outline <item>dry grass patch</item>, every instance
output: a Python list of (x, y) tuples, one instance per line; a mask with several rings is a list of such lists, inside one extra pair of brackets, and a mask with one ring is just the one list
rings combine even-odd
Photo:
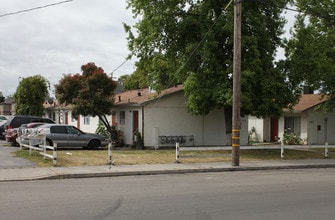
[[(128, 149), (124, 150), (120, 149), (112, 150), (112, 158), (114, 165), (125, 165), (148, 164), (160, 164), (175, 163), (175, 149), (143, 150), (138, 150)], [(58, 150), (57, 166), (83, 166), (106, 165), (108, 164), (108, 150)], [(196, 163), (219, 162), (231, 162), (231, 151), (221, 151), (218, 150), (214, 151), (180, 151), (180, 163)], [(267, 149), (263, 150), (240, 150), (240, 161), (246, 161), (275, 160), (280, 160), (280, 149), (276, 149), (270, 150)], [(316, 149), (305, 151), (299, 150), (285, 149), (285, 160), (306, 159), (320, 159), (324, 158), (324, 149)], [(33, 161), (39, 167), (44, 167), (53, 166), (52, 159), (45, 159), (37, 152), (33, 152), (33, 154), (29, 156), (29, 150), (15, 151), (16, 155)], [(329, 149), (329, 154), (328, 158), (335, 158), (335, 149)]]

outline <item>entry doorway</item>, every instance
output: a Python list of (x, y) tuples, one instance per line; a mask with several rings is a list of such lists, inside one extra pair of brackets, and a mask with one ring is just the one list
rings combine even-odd
[(137, 111), (133, 111), (133, 133), (135, 136), (138, 131), (139, 133), (139, 112)]
[(271, 129), (270, 127), (271, 133), (271, 142), (277, 142), (278, 140), (278, 119), (271, 118)]

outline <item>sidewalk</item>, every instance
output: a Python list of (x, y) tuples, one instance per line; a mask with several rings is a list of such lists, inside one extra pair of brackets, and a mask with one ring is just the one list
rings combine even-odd
[(327, 168), (331, 167), (335, 168), (335, 159), (318, 159), (314, 160), (286, 160), (266, 161), (240, 162), (240, 166), (233, 167), (230, 163), (226, 162), (210, 163), (185, 163), (140, 165), (94, 166), (70, 167), (54, 167), (38, 168), (34, 167), (26, 168), (16, 168), (0, 169), (0, 182), (51, 179), (82, 178), (105, 177), (114, 177), (121, 176), (142, 175), (171, 174), (209, 172), (243, 171), (262, 170), (289, 169), (320, 168)]

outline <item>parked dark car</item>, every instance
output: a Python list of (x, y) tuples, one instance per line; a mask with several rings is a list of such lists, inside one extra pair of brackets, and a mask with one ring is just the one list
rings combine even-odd
[(16, 141), (17, 135), (17, 129), (23, 124), (28, 124), (33, 122), (37, 122), (50, 123), (54, 124), (56, 123), (52, 120), (48, 118), (45, 118), (33, 116), (14, 116), (10, 118), (8, 118), (8, 119), (5, 126), (5, 135), (6, 141), (11, 143), (14, 145), (18, 144), (17, 143)]
[(4, 134), (5, 130), (5, 126), (7, 121), (5, 120), (1, 121), (0, 122), (0, 139), (4, 140), (5, 138), (5, 132)]
[(86, 133), (75, 127), (70, 125), (60, 124), (47, 124), (37, 127), (37, 129), (39, 134), (46, 134), (46, 141), (47, 145), (52, 146), (55, 142), (58, 147), (67, 147), (71, 148), (75, 147), (92, 149), (96, 149), (100, 147), (106, 146), (109, 142), (107, 138), (103, 136), (91, 133)]

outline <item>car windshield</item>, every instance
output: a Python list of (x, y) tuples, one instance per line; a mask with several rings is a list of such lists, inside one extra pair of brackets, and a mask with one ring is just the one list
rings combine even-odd
[(69, 134), (82, 134), (84, 133), (80, 130), (74, 127), (70, 126), (69, 126), (67, 127), (66, 127), (68, 135)]

